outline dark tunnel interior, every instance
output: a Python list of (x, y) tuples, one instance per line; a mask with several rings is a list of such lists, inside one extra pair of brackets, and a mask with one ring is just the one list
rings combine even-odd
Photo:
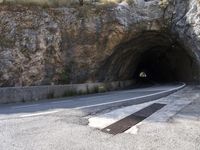
[(176, 46), (178, 45), (174, 45), (174, 48), (157, 47), (151, 49), (147, 51), (149, 52), (144, 52), (140, 57), (140, 59), (136, 68), (136, 70), (133, 76), (134, 79), (141, 82), (151, 82), (164, 83), (168, 82), (185, 81), (189, 80), (190, 77), (191, 79), (190, 67), (192, 64), (190, 57), (179, 47)]
[(113, 53), (102, 66), (100, 73), (100, 80), (108, 81), (127, 80), (134, 80), (141, 83), (157, 83), (180, 82), (190, 82), (194, 81), (197, 75), (197, 65), (195, 61), (195, 57), (177, 41), (170, 35), (166, 33), (154, 32), (145, 32), (141, 33), (134, 38), (127, 42), (121, 44), (117, 46)]

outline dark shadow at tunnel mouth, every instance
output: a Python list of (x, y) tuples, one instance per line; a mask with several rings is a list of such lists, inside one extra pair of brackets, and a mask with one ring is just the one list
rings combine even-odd
[(146, 31), (138, 35), (127, 42), (121, 43), (116, 47), (112, 55), (107, 58), (107, 59), (100, 68), (99, 75), (99, 81), (105, 81), (126, 80), (131, 79), (136, 81), (136, 83), (142, 83), (149, 84), (160, 83), (183, 82), (196, 82), (198, 74), (198, 65), (195, 56), (192, 56), (190, 50), (183, 47), (180, 41), (178, 41), (176, 36), (172, 35), (168, 32)]

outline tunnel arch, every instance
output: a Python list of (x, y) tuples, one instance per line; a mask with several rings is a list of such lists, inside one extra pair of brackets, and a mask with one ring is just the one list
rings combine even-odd
[[(137, 81), (141, 81), (164, 82), (178, 82), (182, 81), (185, 82), (192, 82), (197, 80), (195, 76), (198, 76), (198, 64), (196, 58), (191, 51), (187, 49), (182, 46), (180, 41), (177, 40), (176, 36), (169, 34), (169, 32), (145, 31), (138, 34), (133, 38), (129, 41), (120, 43), (115, 49), (112, 55), (107, 58), (104, 62), (100, 69), (99, 75), (99, 79), (102, 81), (128, 80), (132, 79)], [(146, 78), (141, 78), (140, 75), (141, 71), (146, 74)]]

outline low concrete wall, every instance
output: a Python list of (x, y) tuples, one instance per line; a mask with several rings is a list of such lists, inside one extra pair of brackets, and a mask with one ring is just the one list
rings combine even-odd
[(41, 86), (20, 87), (10, 87), (0, 88), (0, 103), (9, 103), (20, 102), (37, 101), (43, 99), (47, 99), (64, 97), (77, 95), (81, 95), (93, 93), (97, 93), (115, 90), (127, 87), (135, 83), (131, 80), (126, 80), (128, 81), (120, 81), (105, 83), (93, 83), (77, 84), (61, 85)]

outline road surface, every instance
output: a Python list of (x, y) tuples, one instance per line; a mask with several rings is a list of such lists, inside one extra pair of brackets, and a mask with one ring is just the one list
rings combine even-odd
[(3, 105), (0, 106), (0, 119), (9, 118), (28, 117), (56, 113), (61, 111), (68, 110), (73, 109), (71, 110), (92, 109), (105, 109), (115, 107), (120, 107), (130, 105), (138, 104), (154, 100), (170, 94), (184, 87), (186, 85), (182, 83), (173, 85), (151, 86), (153, 87), (135, 89), (119, 91), (110, 92), (99, 94), (95, 94), (91, 95), (67, 98), (66, 98), (62, 100), (58, 99), (54, 99), (53, 101), (47, 101), (24, 104), (23, 103), (19, 104)]
[[(200, 93), (196, 91), (194, 92), (189, 87), (167, 97), (156, 100), (159, 97), (168, 95), (171, 93), (176, 91), (184, 86), (184, 84), (170, 85), (147, 87), (149, 88), (134, 89), (82, 96), (68, 98), (49, 101), (45, 101), (30, 103), (0, 105), (0, 150), (71, 150), (102, 150), (107, 149), (112, 150), (155, 149), (199, 149), (200, 131), (200, 123), (197, 121), (200, 115), (199, 108), (200, 104), (199, 99), (199, 95), (194, 93)], [(154, 103), (164, 104), (164, 107), (146, 119), (122, 133), (114, 135), (102, 132), (101, 129), (102, 129)], [(174, 124), (172, 118), (176, 119)], [(194, 103), (195, 99), (198, 102)], [(194, 119), (187, 119), (191, 117)], [(191, 106), (190, 104), (196, 104)], [(184, 117), (184, 119), (179, 119)]]

